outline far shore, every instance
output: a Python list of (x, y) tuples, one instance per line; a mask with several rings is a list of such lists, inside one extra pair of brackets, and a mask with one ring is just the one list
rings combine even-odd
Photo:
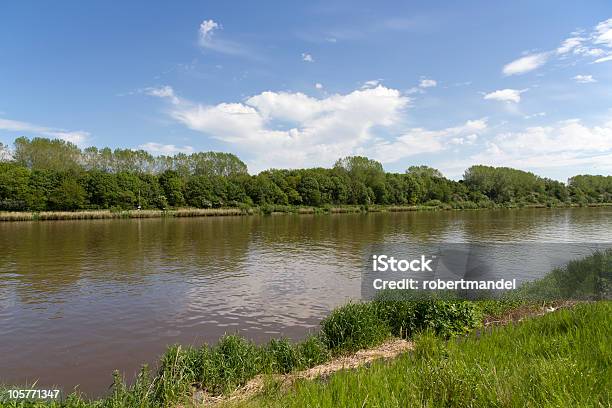
[(106, 219), (162, 218), (167, 217), (203, 217), (294, 214), (335, 214), (381, 212), (439, 211), (503, 209), (554, 208), (609, 207), (612, 203), (591, 203), (589, 204), (563, 204), (550, 207), (543, 204), (518, 205), (506, 204), (477, 208), (463, 208), (449, 204), (444, 204), (435, 206), (417, 205), (408, 206), (386, 205), (373, 205), (325, 207), (312, 207), (282, 206), (276, 205), (245, 208), (234, 207), (230, 208), (209, 208), (205, 209), (193, 208), (186, 208), (162, 210), (154, 209), (136, 210), (90, 210), (68, 211), (43, 211), (39, 212), (23, 211), (6, 212), (0, 211), (0, 222), (21, 221), (83, 220)]

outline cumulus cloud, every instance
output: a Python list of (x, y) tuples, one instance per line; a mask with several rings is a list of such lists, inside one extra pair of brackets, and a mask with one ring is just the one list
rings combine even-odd
[(506, 76), (522, 74), (535, 70), (545, 64), (549, 57), (549, 53), (540, 53), (536, 54), (533, 54), (522, 57), (509, 63), (504, 66), (502, 71)]
[(15, 132), (25, 132), (30, 133), (34, 136), (43, 136), (51, 138), (59, 138), (75, 144), (78, 146), (83, 146), (88, 140), (90, 136), (90, 133), (83, 130), (73, 131), (37, 125), (25, 122), (18, 121), (0, 118), (0, 130)]
[(302, 53), (301, 56), (303, 61), (306, 62), (314, 62), (314, 60), (311, 54), (307, 53)]
[(315, 88), (320, 90), (323, 89), (323, 85), (320, 83), (315, 83)]
[(521, 98), (521, 94), (527, 91), (527, 89), (520, 90), (512, 89), (504, 89), (502, 90), (497, 90), (488, 94), (484, 95), (484, 100), (494, 100), (498, 101), (516, 103), (520, 102)]
[(596, 82), (592, 75), (577, 75), (572, 78), (578, 83), (591, 83)]
[(180, 147), (173, 144), (162, 144), (153, 142), (149, 142), (138, 146), (138, 148), (149, 152), (155, 155), (174, 155), (178, 153), (183, 153), (188, 154), (193, 153), (194, 149), (190, 146), (184, 146)]
[[(355, 90), (346, 94), (333, 94), (320, 99), (298, 92), (279, 92), (267, 91), (252, 96), (243, 101), (206, 105), (190, 102), (179, 97), (179, 105), (170, 104), (168, 113), (177, 121), (189, 128), (226, 143), (231, 143), (232, 147), (252, 157), (247, 160), (250, 169), (259, 170), (274, 167), (330, 166), (338, 157), (356, 154), (365, 154), (385, 162), (395, 161), (415, 154), (438, 151), (449, 148), (453, 143), (472, 143), (478, 134), (487, 129), (486, 120), (469, 121), (459, 126), (436, 130), (413, 128), (402, 130), (405, 111), (410, 99), (397, 90), (378, 85), (374, 87)], [(381, 137), (390, 134), (400, 134), (396, 137)]]
[(437, 82), (436, 80), (423, 78), (423, 79), (420, 80), (419, 87), (424, 88), (435, 87), (437, 86)]

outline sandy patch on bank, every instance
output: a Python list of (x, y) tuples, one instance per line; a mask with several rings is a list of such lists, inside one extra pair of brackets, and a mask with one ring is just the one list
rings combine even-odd
[(392, 339), (377, 347), (359, 351), (350, 355), (335, 358), (325, 363), (306, 370), (287, 374), (263, 375), (259, 375), (248, 381), (246, 385), (227, 396), (212, 396), (201, 390), (194, 392), (192, 402), (194, 406), (209, 406), (223, 403), (240, 401), (250, 398), (263, 391), (266, 382), (266, 378), (271, 378), (279, 382), (282, 388), (286, 388), (293, 384), (296, 380), (301, 379), (313, 380), (319, 378), (325, 378), (338, 371), (348, 369), (354, 369), (368, 364), (379, 359), (392, 359), (396, 357), (400, 354), (408, 351), (413, 348), (413, 343), (402, 339)]

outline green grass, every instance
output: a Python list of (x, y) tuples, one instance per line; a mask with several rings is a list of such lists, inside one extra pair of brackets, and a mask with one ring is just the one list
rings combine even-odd
[(484, 334), (444, 341), (427, 330), (415, 338), (416, 350), (390, 362), (378, 362), (369, 367), (336, 373), (324, 381), (299, 381), (289, 393), (278, 392), (243, 404), (250, 406), (281, 407), (487, 407), (608, 407), (612, 402), (612, 304), (608, 302), (577, 305), (574, 309), (563, 310), (517, 324), (498, 328)]

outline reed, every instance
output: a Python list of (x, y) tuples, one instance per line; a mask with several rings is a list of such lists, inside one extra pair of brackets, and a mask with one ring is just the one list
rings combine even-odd
[(214, 216), (232, 216), (252, 214), (252, 210), (247, 210), (239, 208), (197, 209), (195, 208), (188, 208), (176, 210), (122, 210), (118, 211), (104, 210), (98, 210), (78, 211), (70, 212), (66, 211), (24, 212), (0, 212), (0, 221), (39, 221), (62, 220), (79, 220), (133, 218), (150, 218), (173, 217), (191, 217)]

